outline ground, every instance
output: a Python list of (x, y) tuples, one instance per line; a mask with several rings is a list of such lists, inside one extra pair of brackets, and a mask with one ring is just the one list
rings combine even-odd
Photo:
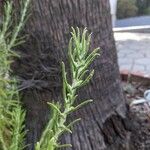
[(150, 77), (150, 33), (143, 33), (125, 32), (118, 32), (114, 33), (116, 41), (116, 43), (118, 54), (118, 58), (120, 69), (120, 71), (127, 71), (137, 73), (142, 75), (143, 76)]
[(132, 130), (131, 140), (131, 144), (133, 147), (128, 150), (149, 150), (150, 148), (150, 105), (147, 103), (136, 105), (130, 105), (133, 100), (138, 99), (141, 97), (142, 99), (144, 91), (148, 88), (150, 88), (150, 81), (147, 82), (145, 79), (144, 81), (140, 79), (140, 80), (128, 83), (125, 81), (122, 82), (122, 84), (127, 103), (129, 107), (129, 115), (130, 119), (134, 122), (131, 128)]
[[(150, 28), (146, 25), (150, 25), (150, 16), (145, 16), (147, 17), (143, 17), (131, 18), (117, 21), (117, 27), (119, 27), (120, 32), (114, 32), (114, 33), (118, 55), (118, 59), (120, 70), (120, 72), (126, 75), (126, 78), (122, 83), (123, 88), (126, 99), (126, 101), (129, 107), (129, 118), (134, 121), (134, 123), (132, 127), (129, 128), (132, 130), (131, 141), (131, 145), (134, 146), (128, 150), (150, 150), (150, 104), (148, 103), (141, 104), (132, 106), (130, 105), (133, 100), (143, 98), (144, 91), (145, 91), (150, 88)], [(141, 77), (137, 80), (133, 81), (128, 77), (131, 77), (135, 79), (136, 76)], [(138, 33), (139, 27), (133, 27), (138, 26), (142, 27)], [(146, 28), (142, 25), (145, 25), (149, 28)], [(127, 75), (132, 74), (132, 77)], [(129, 79), (128, 81), (126, 80)]]

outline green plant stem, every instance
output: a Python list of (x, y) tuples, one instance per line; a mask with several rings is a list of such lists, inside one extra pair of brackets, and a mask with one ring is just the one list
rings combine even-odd
[[(70, 147), (71, 145), (69, 144), (61, 145), (60, 146), (58, 141), (61, 135), (65, 132), (73, 133), (72, 132), (70, 128), (73, 124), (80, 120), (81, 119), (77, 119), (72, 122), (68, 125), (66, 125), (67, 117), (74, 111), (87, 104), (88, 103), (92, 102), (92, 100), (85, 100), (81, 103), (74, 107), (74, 103), (77, 97), (77, 93), (78, 89), (87, 84), (90, 80), (94, 74), (94, 71), (89, 71), (87, 69), (91, 63), (92, 63), (95, 58), (95, 57), (99, 55), (97, 52), (100, 48), (94, 49), (92, 53), (88, 54), (89, 47), (90, 43), (91, 35), (87, 36), (87, 30), (85, 29), (84, 28), (83, 33), (81, 36), (80, 31), (77, 27), (77, 33), (73, 27), (71, 32), (72, 36), (69, 43), (69, 60), (71, 71), (71, 84), (67, 79), (67, 74), (65, 69), (65, 65), (62, 61), (62, 68), (63, 88), (63, 106), (60, 104), (48, 103), (51, 107), (52, 111), (52, 115), (50, 120), (47, 125), (41, 137), (40, 141), (36, 143), (36, 150), (55, 150), (59, 148), (66, 147)], [(89, 76), (87, 73), (89, 72)]]
[(30, 0), (24, 0), (26, 1), (22, 3), (24, 3), (24, 5), (23, 9), (21, 13), (21, 17), (19, 23), (16, 27), (14, 31), (10, 42), (8, 48), (9, 49), (13, 47), (13, 45), (15, 45), (16, 40), (21, 30), (25, 23), (26, 18), (28, 9), (30, 2)]

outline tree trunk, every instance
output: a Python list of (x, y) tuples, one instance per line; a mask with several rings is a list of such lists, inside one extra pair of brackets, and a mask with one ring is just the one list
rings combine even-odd
[(24, 46), (19, 48), (22, 57), (16, 61), (14, 68), (14, 72), (19, 76), (22, 82), (21, 88), (23, 88), (22, 97), (25, 106), (27, 110), (27, 126), (28, 132), (27, 139), (27, 143), (31, 144), (28, 149), (33, 149), (33, 145), (40, 136), (43, 129), (49, 117), (49, 110), (46, 103), (48, 101), (57, 100), (62, 101), (61, 92), (61, 74), (60, 63), (63, 59), (67, 64), (67, 51), (68, 41), (70, 37), (70, 31), (72, 26), (75, 27), (77, 26), (82, 29), (86, 26), (89, 32), (93, 32), (92, 43), (91, 48), (101, 47), (101, 56), (96, 60), (92, 66), (95, 70), (95, 74), (90, 84), (84, 88), (79, 93), (79, 101), (91, 98), (95, 101), (93, 103), (81, 109), (77, 112), (73, 114), (69, 119), (82, 117), (82, 121), (74, 126), (73, 135), (67, 134), (62, 138), (62, 143), (70, 143), (74, 146), (70, 149), (77, 150), (102, 150), (106, 149), (115, 150), (128, 149), (128, 141), (129, 133), (125, 127), (126, 113), (127, 111), (121, 87), (120, 86), (120, 78), (117, 60), (117, 54), (112, 30), (109, 0), (32, 0), (32, 14), (24, 32), (29, 34), (28, 40)]

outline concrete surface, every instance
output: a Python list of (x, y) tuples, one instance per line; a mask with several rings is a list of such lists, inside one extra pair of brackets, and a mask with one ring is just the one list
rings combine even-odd
[(121, 32), (114, 33), (117, 48), (118, 56), (118, 60), (120, 68), (120, 71), (127, 71), (131, 72), (144, 74), (144, 76), (146, 76), (150, 77), (150, 33), (139, 33)]

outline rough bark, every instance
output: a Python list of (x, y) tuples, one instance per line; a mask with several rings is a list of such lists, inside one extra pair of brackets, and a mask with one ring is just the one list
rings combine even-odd
[(29, 131), (27, 137), (27, 142), (31, 144), (28, 149), (33, 149), (33, 145), (39, 137), (44, 126), (48, 118), (49, 114), (46, 102), (53, 100), (58, 100), (62, 101), (61, 94), (61, 77), (60, 64), (61, 60), (67, 62), (67, 46), (70, 35), (69, 33), (72, 26), (82, 28), (87, 27), (88, 31), (93, 33), (92, 44), (90, 48), (101, 47), (101, 56), (96, 60), (92, 66), (95, 70), (95, 74), (90, 84), (84, 88), (79, 93), (79, 101), (89, 98), (95, 99), (93, 103), (81, 109), (77, 112), (73, 114), (69, 119), (81, 117), (82, 121), (75, 126), (72, 135), (67, 134), (62, 138), (62, 142), (70, 143), (74, 146), (70, 149), (77, 150), (102, 150), (106, 149), (115, 150), (128, 149), (129, 132), (127, 131), (126, 124), (126, 113), (127, 111), (122, 91), (120, 85), (120, 78), (117, 60), (117, 54), (112, 30), (110, 13), (109, 0), (32, 0), (32, 15), (24, 31), (29, 34), (28, 40), (24, 46), (19, 48), (22, 56), (20, 59), (16, 60), (16, 64), (14, 66), (14, 73), (17, 74), (22, 81), (21, 87), (25, 88), (22, 93), (22, 98), (27, 111), (27, 128)]

